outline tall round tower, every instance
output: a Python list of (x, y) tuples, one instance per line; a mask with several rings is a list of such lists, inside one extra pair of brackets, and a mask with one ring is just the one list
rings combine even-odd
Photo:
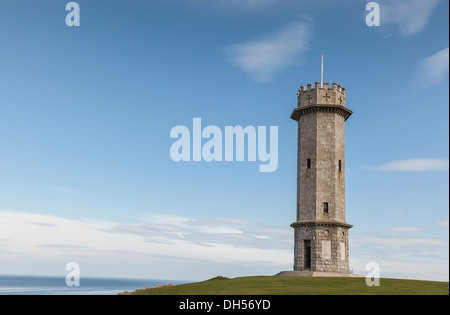
[(348, 231), (353, 226), (346, 223), (345, 214), (345, 121), (352, 115), (352, 111), (346, 108), (346, 89), (334, 82), (330, 88), (329, 83), (325, 83), (320, 88), (320, 83), (316, 81), (315, 86), (309, 84), (306, 89), (303, 85), (298, 92), (298, 105), (291, 115), (292, 119), (298, 121), (298, 155), (297, 178), (297, 221), (291, 225), (295, 231), (295, 246), (294, 271), (307, 271), (349, 273)]

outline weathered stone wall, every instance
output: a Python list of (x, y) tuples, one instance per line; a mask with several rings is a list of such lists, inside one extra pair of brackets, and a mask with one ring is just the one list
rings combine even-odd
[(303, 85), (300, 89), (298, 93), (298, 107), (303, 107), (308, 106), (314, 104), (333, 104), (338, 105), (345, 106), (346, 102), (346, 89), (336, 83), (333, 83), (332, 87), (329, 87), (329, 83), (324, 83), (324, 87), (320, 87), (320, 83), (316, 82), (314, 86), (311, 84), (309, 84), (306, 89)]
[[(299, 142), (298, 146), (299, 150), (298, 161), (298, 186), (297, 184), (298, 194), (297, 203), (299, 211), (298, 212), (297, 220), (316, 220), (316, 213), (311, 210), (316, 208), (317, 169), (316, 167), (317, 157), (317, 148), (316, 144), (317, 134), (317, 113), (313, 113), (311, 114), (300, 117), (299, 124)], [(311, 169), (307, 168), (307, 159), (311, 159)]]
[[(315, 146), (317, 151), (317, 168), (316, 197), (316, 207), (314, 210), (316, 214), (315, 217), (318, 219), (331, 219), (334, 217), (336, 206), (336, 199), (340, 197), (336, 195), (336, 189), (335, 180), (337, 172), (336, 166), (336, 153), (335, 149), (336, 145), (336, 134), (335, 113), (321, 112), (317, 112), (317, 133), (316, 140), (309, 145)], [(324, 205), (325, 201), (329, 204), (328, 213), (324, 213)], [(308, 117), (309, 115), (304, 116)]]
[[(297, 220), (327, 219), (345, 222), (345, 120), (343, 116), (330, 112), (316, 112), (311, 114), (300, 116), (299, 123), (298, 162), (297, 191)], [(329, 203), (329, 210), (328, 214), (323, 212), (325, 202)], [(307, 160), (311, 158), (311, 168), (307, 169)], [(341, 161), (341, 171), (339, 171), (339, 161)]]
[[(324, 272), (330, 272), (349, 273), (349, 260), (348, 227), (340, 226), (313, 224), (295, 227), (295, 260), (294, 270), (308, 270)], [(311, 269), (305, 268), (306, 256), (305, 240), (311, 242)]]
[[(334, 220), (344, 222), (346, 221), (345, 210), (345, 119), (340, 115), (335, 115), (335, 138), (336, 140), (335, 145), (334, 178), (336, 198), (335, 203), (334, 217), (330, 219)], [(341, 161), (341, 170), (339, 170), (339, 161)]]

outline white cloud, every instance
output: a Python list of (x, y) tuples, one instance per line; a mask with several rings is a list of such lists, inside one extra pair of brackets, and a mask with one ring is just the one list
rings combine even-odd
[(436, 223), (437, 226), (449, 228), (449, 220), (446, 220), (442, 221)]
[[(413, 259), (404, 259), (400, 260), (395, 258), (391, 259), (391, 258), (382, 257), (382, 254), (375, 253), (372, 255), (368, 255), (364, 258), (360, 256), (354, 257), (350, 256), (350, 262), (357, 274), (366, 275), (367, 273), (365, 268), (366, 264), (373, 261), (379, 264), (380, 268), (380, 277), (383, 278), (411, 279), (415, 280), (420, 279), (434, 281), (448, 281), (449, 273), (448, 264), (448, 260), (442, 259), (431, 259), (425, 255), (419, 257), (415, 256), (411, 257)], [(381, 280), (381, 287), (383, 284), (383, 280)]]
[(198, 229), (198, 231), (208, 234), (244, 234), (243, 231), (240, 230), (235, 228), (223, 226), (203, 226)]
[(448, 252), (448, 239), (413, 237), (402, 236), (402, 233), (396, 235), (380, 234), (369, 234), (371, 233), (358, 234), (350, 233), (350, 265), (355, 271), (355, 273), (366, 274), (365, 267), (369, 262), (375, 262), (380, 265), (381, 273), (381, 277), (412, 279), (418, 279), (442, 281), (448, 281), (449, 277)]
[(300, 64), (303, 58), (303, 54), (309, 49), (312, 35), (311, 24), (311, 20), (306, 20), (299, 22), (293, 22), (281, 30), (265, 37), (240, 44), (233, 45), (224, 49), (226, 57), (229, 62), (248, 74), (253, 80), (261, 82), (267, 82), (273, 80), (276, 75), (287, 68), (286, 67)]
[(386, 163), (382, 165), (374, 167), (370, 166), (364, 166), (361, 168), (368, 169), (395, 171), (408, 171), (412, 172), (435, 171), (447, 171), (449, 168), (449, 159), (424, 158), (422, 159), (418, 159), (400, 160)]
[(389, 231), (403, 233), (416, 233), (421, 232), (425, 229), (423, 227), (411, 226), (401, 226), (397, 227), (392, 227), (388, 228)]
[(380, 2), (381, 12), (381, 21), (382, 25), (389, 24), (393, 24), (397, 26), (400, 33), (405, 36), (409, 36), (417, 34), (425, 28), (430, 20), (433, 12), (436, 8), (440, 1), (440, 0), (388, 0)]
[(448, 247), (448, 240), (439, 239), (435, 238), (424, 238), (396, 237), (383, 236), (364, 234), (357, 237), (353, 235), (352, 240), (352, 247), (359, 247), (372, 248), (375, 246), (381, 246), (385, 248), (401, 248), (405, 249), (409, 247), (420, 247), (418, 246), (433, 247), (444, 248)]
[(207, 225), (214, 224), (216, 225), (221, 224), (239, 226), (251, 226), (256, 224), (256, 222), (245, 220), (233, 218), (208, 218), (210, 219), (195, 220), (187, 221), (184, 223), (191, 225)]
[[(54, 216), (0, 209), (0, 249), (3, 273), (65, 275), (65, 263), (72, 261), (78, 262), (84, 276), (106, 276), (190, 280), (210, 278), (219, 274), (235, 276), (274, 274), (282, 270), (291, 270), (293, 261), (293, 231), (288, 225), (281, 227), (267, 225), (256, 222), (230, 218), (197, 219), (170, 215), (151, 215), (138, 224), (123, 224), (117, 222), (67, 219)], [(382, 235), (358, 234), (350, 233), (351, 268), (364, 271), (364, 265), (371, 261), (380, 262), (385, 276), (443, 280), (449, 277), (444, 263), (448, 264), (448, 240), (412, 236), (401, 232), (414, 232), (410, 229), (402, 231), (398, 229)], [(400, 232), (395, 235), (391, 232)]]
[[(76, 261), (87, 270), (98, 269), (102, 270), (104, 265), (120, 263), (122, 268), (109, 276), (127, 277), (126, 270), (133, 270), (134, 265), (153, 263), (153, 274), (146, 277), (163, 278), (158, 271), (167, 267), (168, 263), (191, 273), (181, 276), (175, 272), (168, 276), (183, 279), (199, 278), (203, 271), (199, 265), (206, 264), (221, 266), (230, 265), (253, 266), (255, 272), (272, 268), (274, 273), (289, 266), (292, 260), (290, 246), (283, 246), (284, 239), (280, 240), (280, 234), (285, 239), (287, 234), (290, 240), (290, 228), (286, 228), (287, 233), (270, 234), (274, 239), (271, 244), (265, 244), (263, 240), (253, 236), (254, 228), (265, 229), (263, 225), (253, 222), (253, 228), (225, 225), (234, 220), (218, 220), (220, 225), (211, 224), (199, 225), (185, 224), (196, 219), (162, 215), (148, 216), (154, 223), (126, 224), (106, 221), (80, 220), (66, 219), (54, 216), (4, 210), (0, 210), (0, 233), (2, 256), (2, 273), (6, 272), (17, 265), (28, 261), (29, 265), (21, 271), (14, 271), (24, 274), (43, 274), (33, 268), (47, 261), (49, 266), (59, 262), (58, 270), (64, 272), (65, 262)], [(51, 275), (56, 272), (46, 272)]]
[(168, 224), (178, 226), (182, 225), (191, 220), (193, 220), (190, 218), (172, 215), (151, 214), (150, 214), (145, 217), (145, 221), (154, 224), (160, 224), (164, 225)]
[(438, 84), (448, 78), (449, 70), (449, 46), (433, 55), (428, 57), (420, 62), (417, 67), (415, 74), (414, 79), (417, 85), (426, 87)]

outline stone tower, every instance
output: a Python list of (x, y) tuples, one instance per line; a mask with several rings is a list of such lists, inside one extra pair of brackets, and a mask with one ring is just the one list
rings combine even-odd
[(330, 272), (348, 274), (349, 268), (348, 231), (353, 226), (346, 223), (345, 212), (345, 121), (352, 115), (352, 111), (346, 108), (346, 89), (334, 82), (331, 88), (328, 83), (324, 83), (320, 88), (320, 83), (316, 81), (315, 86), (309, 84), (306, 89), (303, 85), (298, 92), (298, 105), (291, 115), (292, 119), (298, 121), (298, 155), (297, 178), (297, 221), (290, 225), (295, 229), (294, 271)]

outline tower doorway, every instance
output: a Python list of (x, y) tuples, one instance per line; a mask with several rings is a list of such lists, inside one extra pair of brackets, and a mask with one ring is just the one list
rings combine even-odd
[(311, 248), (311, 240), (304, 240), (304, 254), (305, 252), (304, 261), (304, 270), (310, 270), (311, 268), (311, 257), (312, 253)]

